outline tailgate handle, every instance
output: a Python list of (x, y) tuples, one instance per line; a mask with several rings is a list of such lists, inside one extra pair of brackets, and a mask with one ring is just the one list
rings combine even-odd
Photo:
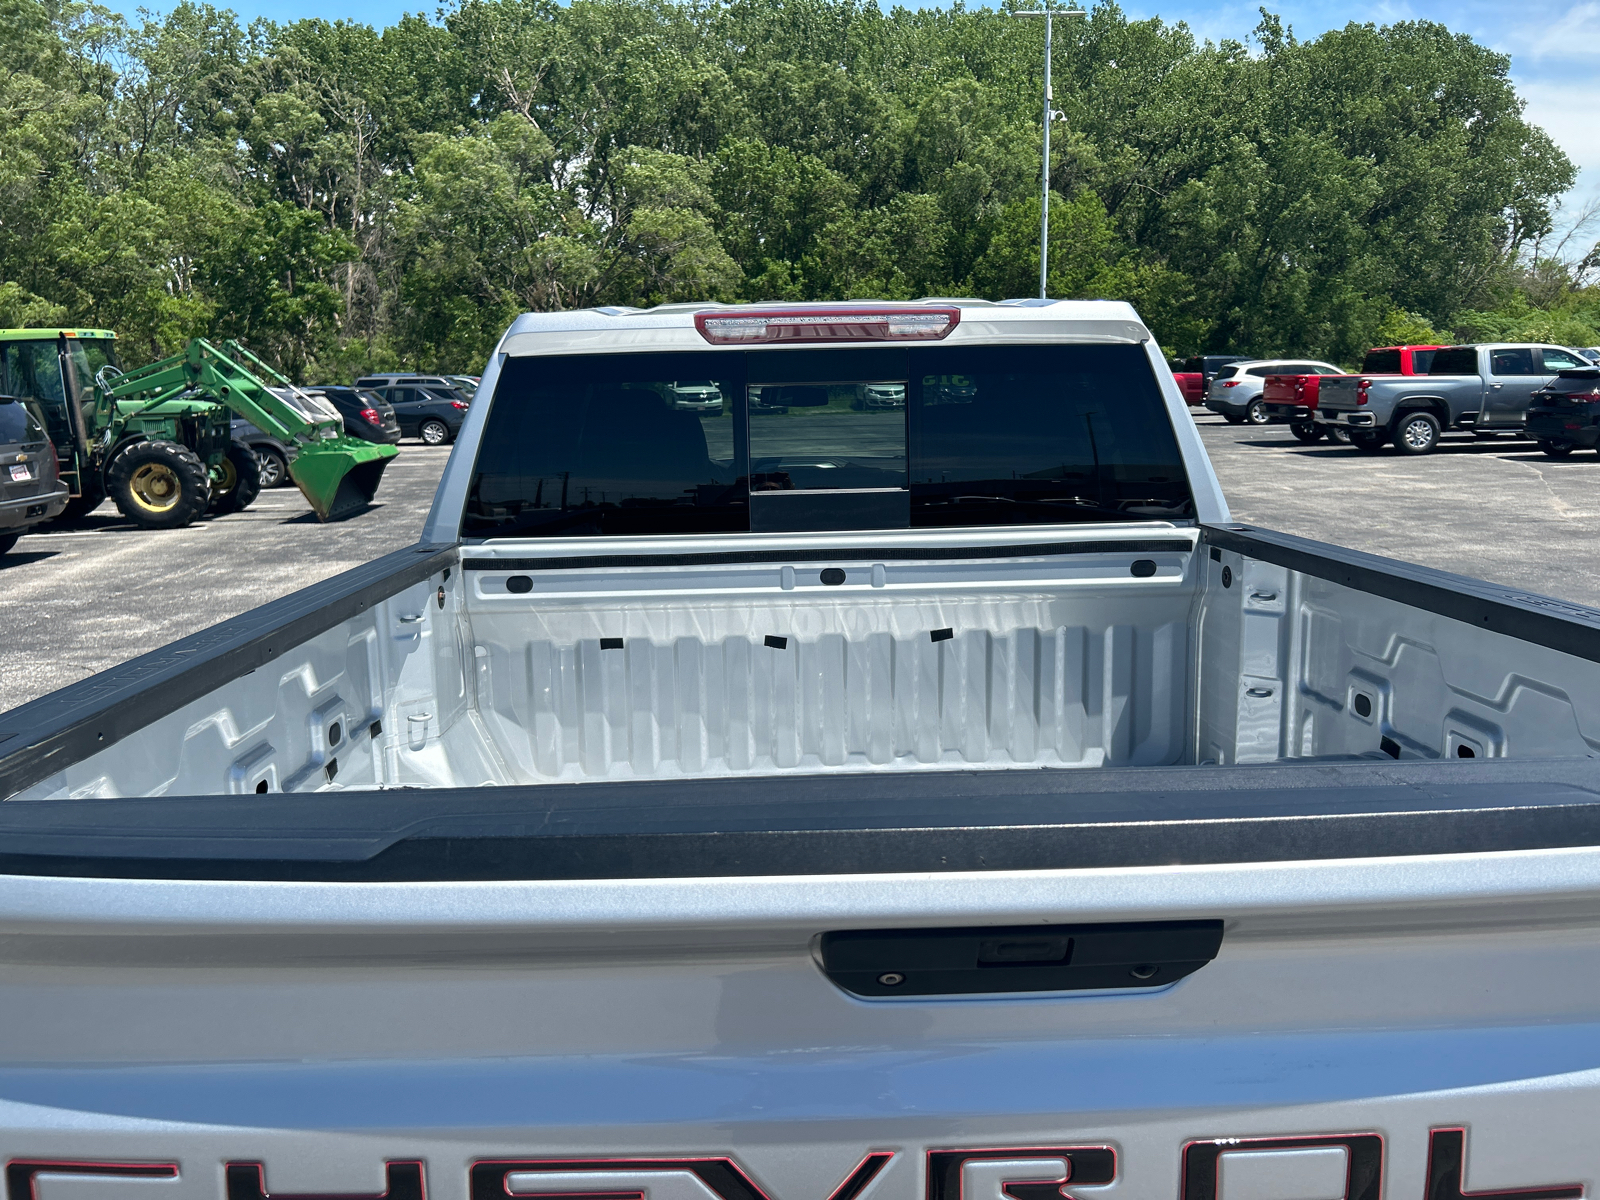
[(842, 931), (821, 934), (819, 947), (822, 970), (841, 989), (866, 998), (1150, 988), (1165, 987), (1201, 968), (1217, 955), (1224, 934), (1221, 920)]

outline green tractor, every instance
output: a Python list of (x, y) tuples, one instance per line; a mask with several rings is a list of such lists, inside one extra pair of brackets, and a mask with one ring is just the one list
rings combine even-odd
[(260, 490), (259, 465), (252, 451), (230, 437), (233, 413), (283, 441), (299, 445), (289, 472), (321, 520), (344, 516), (370, 503), (395, 448), (346, 437), (340, 418), (237, 343), (226, 342), (223, 349), (196, 338), (180, 354), (132, 371), (122, 372), (110, 330), (52, 330), (0, 330), (0, 394), (15, 396), (35, 410), (49, 434), (72, 498), (60, 521), (80, 518), (110, 497), (126, 519), (146, 528), (180, 528), (208, 512), (225, 513), (247, 508)]

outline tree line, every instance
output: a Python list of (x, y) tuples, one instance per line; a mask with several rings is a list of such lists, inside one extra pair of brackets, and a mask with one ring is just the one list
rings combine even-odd
[[(193, 335), (238, 337), (307, 381), (393, 367), (474, 371), (519, 311), (661, 302), (1030, 295), (1036, 292), (1042, 24), (964, 8), (889, 11), (863, 0), (457, 0), (434, 19), (409, 15), (383, 30), (345, 21), (251, 22), (193, 0), (132, 23), (85, 0), (0, 0), (0, 325), (74, 323), (116, 328), (132, 361), (169, 351)], [(1132, 20), (1106, 0), (1087, 18), (1056, 20), (1050, 294), (1131, 299), (1172, 355), (1235, 349), (1353, 359), (1368, 345), (1403, 337), (1546, 329), (1598, 341), (1582, 256), (1547, 254), (1575, 169), (1543, 131), (1526, 121), (1504, 57), (1437, 23), (1353, 24), (1303, 42), (1265, 10), (1250, 43), (1198, 41), (1184, 24)]]

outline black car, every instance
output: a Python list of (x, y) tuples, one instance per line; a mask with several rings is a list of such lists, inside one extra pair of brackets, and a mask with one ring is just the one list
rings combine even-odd
[[(469, 403), (460, 392), (443, 384), (402, 381), (395, 384), (370, 387), (391, 405), (398, 422), (402, 436), (419, 438), (428, 445), (442, 445), (454, 441), (466, 419)], [(358, 387), (367, 388), (366, 381), (358, 381)], [(433, 378), (437, 377), (404, 377), (408, 379)]]
[(248, 421), (237, 417), (231, 421), (231, 436), (234, 441), (246, 445), (254, 453), (260, 468), (260, 486), (264, 489), (285, 486), (291, 482), (287, 466), (295, 458), (296, 446), (292, 443), (287, 443), (263, 431)]
[(35, 525), (54, 518), (62, 512), (69, 498), (68, 486), (59, 479), (56, 453), (38, 416), (16, 397), (0, 395), (0, 555), (10, 551), (22, 535)]
[(336, 407), (344, 419), (346, 433), (354, 438), (382, 444), (397, 444), (402, 436), (401, 426), (392, 406), (376, 391), (339, 385), (319, 385), (315, 390)]

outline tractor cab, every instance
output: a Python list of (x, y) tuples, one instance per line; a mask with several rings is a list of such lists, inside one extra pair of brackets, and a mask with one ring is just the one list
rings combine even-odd
[(61, 478), (67, 483), (72, 497), (68, 511), (93, 507), (103, 499), (96, 474), (87, 462), (93, 431), (93, 382), (103, 367), (119, 368), (114, 332), (106, 330), (14, 329), (0, 331), (0, 394), (17, 396), (42, 424), (56, 450)]

